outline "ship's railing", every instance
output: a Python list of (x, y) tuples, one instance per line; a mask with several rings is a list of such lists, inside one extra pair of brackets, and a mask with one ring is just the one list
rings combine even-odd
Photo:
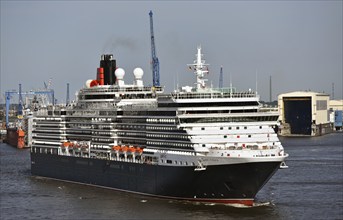
[(158, 86), (154, 87), (147, 86), (145, 87), (101, 87), (83, 88), (81, 91), (85, 93), (113, 93), (124, 92), (122, 93), (131, 92), (163, 92), (163, 87)]
[(65, 109), (66, 105), (65, 107), (65, 104), (54, 104), (56, 105), (51, 105), (47, 106), (47, 110), (52, 111), (59, 111)]
[(46, 109), (40, 109), (34, 113), (34, 116), (44, 116), (48, 114), (48, 110)]
[[(137, 163), (144, 164), (142, 163), (153, 164), (158, 164), (158, 162), (152, 158), (145, 156), (145, 157), (138, 153), (136, 155), (135, 153), (123, 152), (119, 153), (119, 152), (112, 151), (108, 149), (95, 149), (86, 144), (85, 144), (80, 147), (76, 148), (72, 147), (57, 147), (59, 151), (56, 151), (56, 154), (66, 156), (86, 158), (93, 158), (107, 160), (112, 161), (116, 161), (133, 163)], [(49, 153), (53, 147), (43, 146), (32, 147), (34, 152), (45, 153)]]
[(178, 99), (213, 99), (232, 98), (258, 98), (259, 96), (254, 92), (237, 92), (233, 93), (213, 91), (214, 92), (192, 92), (188, 93), (180, 92), (169, 94), (164, 94), (157, 96), (161, 99), (171, 99), (169, 98)]
[(262, 145), (258, 145), (254, 144), (250, 145), (249, 144), (245, 145), (245, 144), (242, 146), (233, 146), (235, 145), (222, 147), (211, 146), (210, 149), (213, 150), (232, 150), (236, 151), (245, 150), (270, 150), (277, 149), (280, 147), (276, 145), (267, 145), (269, 144)]
[(70, 105), (66, 107), (67, 110), (71, 110), (86, 109), (113, 109), (115, 105), (115, 103), (111, 102), (104, 101), (100, 102), (91, 102), (81, 105), (83, 106), (74, 105)]
[(120, 106), (124, 110), (128, 110), (147, 109), (155, 108), (157, 107), (157, 103), (153, 102), (155, 103), (137, 103), (131, 104)]

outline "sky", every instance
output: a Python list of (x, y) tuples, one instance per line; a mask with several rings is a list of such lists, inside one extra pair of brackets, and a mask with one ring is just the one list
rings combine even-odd
[(151, 54), (149, 10), (153, 12), (156, 53), (160, 63), (160, 81), (166, 92), (171, 92), (178, 86), (194, 85), (195, 75), (187, 69), (187, 64), (194, 62), (197, 47), (201, 45), (206, 63), (210, 63), (208, 78), (208, 86), (218, 87), (220, 67), (223, 66), (223, 87), (228, 87), (231, 81), (238, 91), (253, 90), (257, 88), (262, 100), (269, 101), (269, 80), (272, 79), (272, 100), (277, 100), (277, 95), (286, 92), (310, 90), (317, 92), (324, 92), (332, 96), (334, 90), (334, 99), (342, 99), (342, 59), (342, 1), (5, 1), (1, 0), (0, 17), (1, 65), (0, 87), (1, 91), (0, 102), (4, 102), (4, 91), (16, 89), (21, 82), (23, 91), (41, 89), (51, 78), (51, 85), (60, 104), (66, 101), (67, 82), (70, 84), (70, 95), (73, 100), (75, 92), (82, 88), (87, 80), (96, 78), (96, 71), (102, 54), (113, 54), (117, 61), (117, 65), (127, 71), (124, 79), (127, 84), (133, 83), (133, 69), (140, 66), (144, 71), (143, 78), (145, 85), (152, 85)]

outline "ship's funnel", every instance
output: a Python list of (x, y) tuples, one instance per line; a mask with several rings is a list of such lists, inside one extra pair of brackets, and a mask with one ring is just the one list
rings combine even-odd
[(97, 68), (97, 80), (99, 84), (100, 85), (104, 85), (104, 69), (100, 67), (101, 68)]
[(116, 78), (114, 73), (116, 68), (116, 60), (112, 59), (114, 55), (110, 54), (103, 54), (101, 57), (100, 66), (104, 71), (104, 85), (114, 85), (116, 81)]

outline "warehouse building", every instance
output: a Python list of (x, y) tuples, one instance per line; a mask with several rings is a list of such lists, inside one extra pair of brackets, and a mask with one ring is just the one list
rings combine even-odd
[(314, 136), (321, 135), (332, 132), (333, 125), (330, 121), (329, 100), (330, 96), (327, 94), (314, 92), (302, 91), (297, 91), (295, 92), (285, 93), (278, 96), (279, 121), (280, 123), (279, 134), (284, 136), (295, 135), (305, 135)]
[(330, 119), (333, 124), (334, 130), (339, 131), (343, 129), (343, 100), (330, 100), (329, 104), (329, 108), (331, 112), (331, 114)]

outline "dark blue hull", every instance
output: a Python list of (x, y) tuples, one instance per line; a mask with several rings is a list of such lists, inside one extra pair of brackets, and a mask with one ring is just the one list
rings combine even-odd
[(51, 154), (31, 153), (31, 171), (32, 175), (45, 177), (111, 188), (126, 191), (154, 196), (177, 199), (193, 200), (205, 202), (228, 203), (240, 203), (248, 205), (252, 205), (254, 198), (258, 192), (280, 166), (279, 162), (248, 163), (233, 165), (228, 165), (208, 166), (204, 171), (194, 171), (194, 167), (185, 167), (163, 166), (137, 163), (133, 163), (87, 158), (62, 156)]

